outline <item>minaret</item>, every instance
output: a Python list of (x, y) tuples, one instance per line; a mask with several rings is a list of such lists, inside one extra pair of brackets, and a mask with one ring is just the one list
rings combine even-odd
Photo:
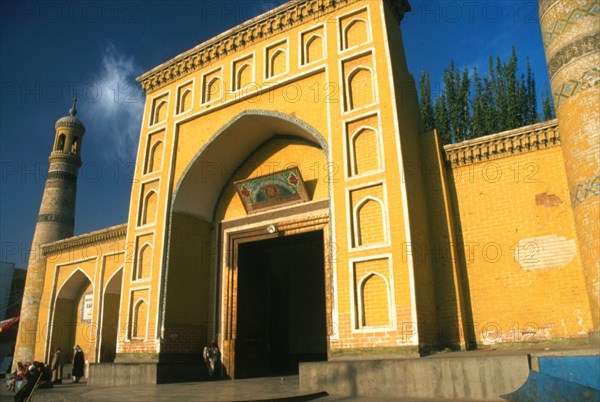
[(32, 243), (20, 316), (20, 321), (13, 362), (13, 367), (18, 362), (32, 362), (34, 358), (35, 347), (37, 342), (41, 341), (43, 322), (38, 321), (38, 316), (45, 275), (45, 263), (40, 251), (40, 246), (52, 242), (73, 236), (74, 226), (77, 175), (81, 162), (80, 155), (82, 140), (85, 130), (83, 123), (76, 116), (76, 96), (68, 116), (62, 117), (55, 124), (55, 140), (49, 159), (49, 169)]
[(593, 328), (590, 334), (590, 340), (600, 344), (600, 76), (600, 6), (598, 0), (539, 0), (539, 14), (548, 70), (559, 127), (561, 143), (583, 268), (592, 315)]

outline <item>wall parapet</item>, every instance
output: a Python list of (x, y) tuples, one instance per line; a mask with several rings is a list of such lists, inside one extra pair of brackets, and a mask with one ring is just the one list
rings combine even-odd
[[(241, 24), (213, 38), (208, 40), (139, 76), (136, 80), (141, 84), (143, 92), (151, 92), (199, 68), (207, 66), (228, 55), (260, 41), (287, 31), (302, 23), (319, 18), (342, 6), (354, 3), (359, 0), (293, 0)], [(410, 11), (408, 0), (385, 0), (390, 4), (398, 19), (402, 20), (404, 13)]]
[(478, 163), (490, 160), (502, 158), (522, 153), (534, 151), (560, 145), (560, 136), (558, 128), (558, 119), (553, 119), (548, 121), (526, 126), (471, 140), (464, 141), (459, 143), (446, 145), (444, 147), (444, 160), (453, 167)]
[(99, 243), (124, 239), (127, 231), (127, 224), (125, 223), (96, 231), (68, 238), (42, 245), (41, 248), (43, 255), (47, 255), (84, 246), (87, 246)]

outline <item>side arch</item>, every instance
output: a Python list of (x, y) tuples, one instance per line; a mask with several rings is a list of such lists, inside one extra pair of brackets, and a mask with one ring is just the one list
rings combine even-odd
[(152, 189), (144, 196), (142, 204), (142, 211), (138, 226), (141, 226), (150, 224), (155, 223), (156, 219), (157, 206), (158, 202), (158, 192)]
[(146, 173), (152, 173), (161, 169), (162, 168), (163, 152), (164, 147), (162, 140), (156, 140), (154, 144), (152, 144), (148, 157)]
[(343, 46), (344, 50), (357, 46), (361, 44), (369, 42), (369, 32), (368, 25), (367, 21), (361, 18), (356, 18), (347, 24), (343, 31)]
[(131, 313), (129, 332), (129, 339), (144, 339), (147, 337), (148, 329), (148, 324), (149, 304), (145, 298), (138, 298), (134, 303)]
[(391, 305), (389, 282), (386, 277), (376, 272), (372, 271), (365, 274), (359, 281), (357, 285), (357, 301), (358, 307), (356, 328), (361, 329), (370, 327), (377, 328), (382, 328), (389, 327), (392, 321), (391, 312), (392, 312)]
[(84, 306), (86, 293), (94, 294), (95, 290), (93, 279), (82, 269), (78, 266), (67, 277), (57, 290), (56, 295), (52, 302), (52, 310), (50, 322), (53, 324), (49, 330), (49, 346), (47, 354), (59, 346), (64, 353), (67, 360), (72, 357), (72, 349), (75, 344), (79, 344), (85, 352), (89, 352), (94, 349), (96, 340), (92, 329), (95, 309), (94, 303), (96, 298), (92, 297), (92, 306)]
[(135, 265), (134, 276), (133, 280), (139, 280), (144, 279), (150, 277), (151, 272), (152, 268), (152, 254), (153, 246), (148, 242), (144, 242), (137, 252), (136, 256)]
[(83, 275), (93, 287), (93, 281), (87, 273), (82, 269), (78, 267), (67, 277), (60, 287), (57, 292), (57, 298), (62, 297), (70, 297), (74, 295), (73, 291), (76, 291), (76, 288), (74, 288), (75, 282), (77, 275)]
[[(387, 243), (387, 234), (388, 230), (385, 217), (385, 210), (384, 203), (378, 198), (371, 196), (367, 196), (359, 201), (353, 211), (354, 247), (359, 247), (377, 244), (382, 244)], [(377, 226), (370, 227), (364, 226), (363, 228), (363, 209), (370, 206), (378, 206), (378, 211), (367, 211), (371, 212), (368, 216), (364, 216), (365, 220), (371, 221), (377, 217), (373, 216), (373, 212), (376, 212), (381, 223), (381, 230), (377, 230)]]
[(269, 71), (268, 78), (270, 78), (285, 73), (287, 69), (287, 64), (286, 60), (287, 54), (285, 50), (281, 49), (277, 49), (272, 55), (269, 61)]
[[(381, 158), (381, 153), (380, 139), (378, 131), (375, 127), (365, 125), (358, 128), (350, 135), (350, 162), (351, 176), (359, 175), (370, 172), (380, 171), (382, 167)], [(367, 136), (370, 132), (372, 139)], [(358, 141), (365, 137), (360, 143)]]
[(157, 124), (166, 120), (167, 109), (168, 105), (168, 102), (165, 98), (157, 103), (154, 109), (152, 124)]
[(370, 67), (360, 66), (352, 70), (348, 75), (346, 83), (347, 92), (346, 97), (346, 102), (347, 110), (352, 110), (375, 103), (375, 95), (373, 81), (373, 72)]
[(55, 149), (57, 151), (64, 151), (65, 146), (66, 136), (64, 133), (60, 133), (58, 137)]
[(241, 90), (243, 89), (252, 82), (252, 73), (253, 65), (250, 63), (245, 63), (240, 66), (236, 72), (235, 79), (235, 90)]
[(308, 64), (323, 58), (323, 39), (321, 35), (315, 34), (310, 37), (306, 42), (304, 51), (305, 57), (305, 64)]
[(180, 100), (179, 109), (178, 113), (183, 113), (187, 111), (191, 108), (192, 104), (192, 89), (190, 88), (186, 88), (181, 95)]
[(118, 334), (121, 300), (123, 281), (123, 274), (124, 268), (122, 265), (109, 277), (103, 290), (101, 305), (101, 317), (100, 319), (101, 325), (99, 333), (99, 339), (97, 347), (97, 362), (113, 362), (116, 356), (116, 347)]
[(222, 97), (221, 90), (222, 85), (221, 84), (222, 81), (220, 76), (215, 76), (210, 79), (206, 86), (204, 93), (204, 104), (215, 100), (219, 100)]

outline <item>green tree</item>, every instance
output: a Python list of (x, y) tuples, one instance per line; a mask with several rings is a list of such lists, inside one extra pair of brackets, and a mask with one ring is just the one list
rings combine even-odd
[(453, 142), (457, 142), (456, 133), (457, 127), (459, 126), (460, 114), (459, 89), (460, 85), (460, 77), (458, 71), (455, 67), (454, 61), (451, 61), (449, 67), (444, 72), (444, 88), (443, 92), (446, 109), (448, 113), (448, 134)]
[(452, 142), (451, 139), (450, 129), (449, 114), (446, 104), (447, 102), (443, 93), (435, 100), (435, 126), (438, 132), (442, 144), (448, 144)]
[(486, 112), (486, 101), (484, 93), (484, 89), (481, 78), (479, 76), (476, 68), (474, 68), (473, 75), (474, 94), (472, 104), (472, 112), (471, 137), (476, 138), (486, 134), (485, 128)]
[[(537, 122), (540, 116), (538, 112), (535, 78), (532, 72), (529, 59), (526, 59), (526, 71), (519, 74), (518, 62), (516, 49), (513, 45), (510, 58), (504, 64), (499, 57), (494, 58), (490, 56), (488, 60), (489, 76), (483, 78), (475, 68), (471, 78), (467, 69), (460, 72), (452, 60), (443, 73), (443, 88), (439, 97), (432, 101), (429, 71), (422, 72), (419, 84), (421, 94), (420, 105), (425, 128), (429, 130), (432, 119), (445, 143), (462, 141), (511, 129)], [(546, 93), (542, 103), (544, 119), (553, 118), (554, 114), (551, 97)]]
[(522, 103), (521, 87), (520, 83), (517, 79), (517, 57), (515, 48), (513, 45), (511, 57), (502, 70), (504, 77), (506, 96), (506, 106), (507, 118), (503, 129), (506, 130), (518, 127), (522, 125), (522, 119), (521, 117), (523, 104)]
[(528, 92), (526, 80), (524, 74), (521, 74), (519, 83), (517, 87), (518, 88), (517, 95), (519, 107), (518, 125), (514, 127), (522, 126), (527, 124), (529, 114), (528, 107), (529, 107), (528, 100)]
[(465, 68), (462, 74), (462, 78), (458, 78), (457, 82), (458, 90), (457, 103), (458, 101), (458, 119), (457, 124), (454, 130), (455, 132), (455, 140), (462, 141), (469, 139), (471, 136), (471, 118), (469, 105), (470, 101), (470, 82), (468, 70)]
[(496, 131), (502, 131), (507, 129), (508, 125), (508, 112), (507, 114), (508, 103), (506, 91), (505, 75), (503, 66), (499, 57), (497, 57), (495, 67), (490, 56), (490, 78), (491, 78), (495, 104), (494, 105), (497, 112), (496, 116), (497, 118), (495, 126)]
[(483, 102), (483, 118), (482, 116), (483, 126), (482, 135), (487, 135), (498, 131), (498, 112), (495, 105), (494, 91), (492, 81), (489, 77), (484, 77), (483, 82), (483, 90), (482, 94)]
[(550, 120), (555, 118), (555, 113), (553, 104), (553, 100), (551, 98), (550, 93), (548, 89), (547, 88), (544, 92), (542, 100), (542, 105), (543, 115), (544, 121)]
[(420, 105), (420, 111), (423, 123), (423, 127), (426, 132), (433, 129), (435, 125), (434, 118), (434, 111), (432, 103), (431, 92), (430, 78), (429, 71), (422, 71), (419, 81)]
[(526, 60), (526, 99), (527, 99), (525, 124), (532, 124), (538, 121), (539, 116), (537, 109), (537, 103), (536, 86), (534, 74), (532, 72), (529, 57)]

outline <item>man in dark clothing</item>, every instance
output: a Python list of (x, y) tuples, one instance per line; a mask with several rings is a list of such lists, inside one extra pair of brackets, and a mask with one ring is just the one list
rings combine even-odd
[(52, 373), (49, 366), (48, 366), (42, 362), (40, 362), (38, 366), (38, 370), (40, 371), (40, 380), (39, 378), (37, 389), (53, 388)]
[(34, 389), (40, 377), (41, 373), (36, 367), (33, 363), (29, 368), (29, 372), (27, 376), (27, 381), (25, 385), (15, 394), (14, 398), (15, 402), (24, 402), (30, 395)]

